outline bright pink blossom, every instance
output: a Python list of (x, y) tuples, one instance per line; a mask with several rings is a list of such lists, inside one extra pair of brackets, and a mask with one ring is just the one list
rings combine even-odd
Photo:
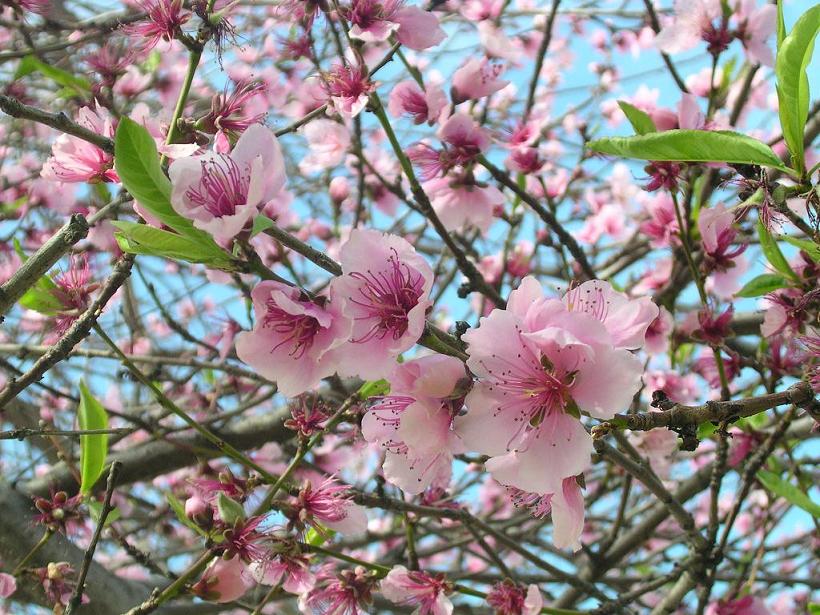
[(415, 81), (407, 80), (399, 83), (391, 90), (388, 102), (388, 111), (395, 117), (406, 115), (410, 116), (415, 124), (421, 124), (426, 122), (431, 126), (438, 122), (448, 105), (447, 97), (443, 90), (435, 84), (428, 84), (423, 91)]
[(351, 119), (359, 114), (364, 109), (368, 102), (370, 94), (375, 90), (375, 85), (370, 80), (364, 68), (356, 65), (335, 65), (330, 72), (324, 75), (323, 84), (328, 96), (328, 111), (334, 111), (346, 118)]
[(446, 38), (446, 34), (441, 28), (437, 17), (432, 13), (415, 6), (404, 7), (405, 0), (352, 0), (351, 5), (344, 13), (351, 25), (350, 32), (351, 38), (371, 43), (385, 42), (391, 34), (395, 34), (397, 40), (406, 47), (416, 50), (423, 50), (438, 44)]
[(271, 130), (257, 123), (245, 131), (230, 154), (209, 153), (175, 160), (168, 169), (172, 185), (171, 202), (175, 210), (181, 215), (192, 220), (195, 227), (208, 232), (219, 242), (227, 243), (249, 225), (261, 207), (283, 189), (286, 180), (284, 162), (279, 144)]
[(509, 82), (498, 78), (503, 72), (503, 67), (498, 64), (493, 64), (486, 58), (481, 59), (471, 58), (452, 75), (451, 96), (454, 103), (458, 104), (467, 100), (483, 98), (500, 90), (507, 86)]
[(460, 360), (449, 356), (436, 354), (401, 363), (390, 377), (391, 395), (380, 398), (365, 415), (362, 421), (362, 433), (365, 439), (386, 449), (384, 467), (385, 477), (408, 493), (419, 494), (432, 484), (443, 487), (449, 486), (453, 454), (465, 451), (457, 435), (452, 429), (453, 419), (461, 409), (463, 393), (456, 390), (466, 377), (464, 365)]
[[(43, 166), (41, 174), (44, 179), (57, 182), (74, 183), (118, 182), (119, 178), (113, 168), (114, 156), (83, 139), (64, 133), (57, 138), (52, 147), (52, 155)], [(76, 122), (84, 128), (103, 137), (114, 138), (115, 121), (104, 107), (96, 105), (94, 109), (85, 106), (79, 110)]]
[(494, 609), (494, 615), (538, 615), (543, 605), (543, 599), (537, 586), (531, 583), (527, 589), (517, 585), (509, 579), (505, 580), (494, 585), (486, 599), (487, 604)]
[(183, 0), (134, 0), (135, 4), (146, 13), (146, 20), (134, 23), (123, 28), (123, 32), (131, 36), (148, 38), (144, 45), (145, 50), (153, 49), (161, 40), (171, 42), (180, 31), (181, 26), (187, 22), (191, 17), (190, 13), (183, 12)]
[(350, 495), (350, 488), (346, 485), (340, 484), (334, 477), (330, 477), (315, 488), (308, 482), (293, 500), (293, 509), (294, 521), (299, 525), (309, 524), (321, 531), (321, 528), (328, 528), (344, 534), (361, 534), (367, 529), (367, 518), (365, 509), (352, 501)]
[(598, 281), (587, 282), (568, 293), (563, 300), (546, 298), (536, 278), (526, 277), (510, 296), (506, 310), (493, 310), (489, 317), (482, 318), (479, 327), (464, 334), (463, 338), (468, 344), (468, 365), (480, 380), (466, 398), (467, 415), (456, 420), (456, 429), (469, 448), (492, 456), (485, 466), (499, 482), (527, 491), (546, 494), (560, 492), (563, 479), (580, 474), (588, 467), (592, 446), (590, 438), (576, 417), (579, 409), (599, 418), (608, 418), (628, 405), (640, 385), (641, 365), (628, 349), (640, 348), (647, 328), (659, 311), (649, 300), (634, 301), (616, 292), (606, 283)]
[(17, 586), (15, 577), (9, 574), (5, 573), (0, 573), (0, 598), (7, 598), (13, 594), (16, 590)]
[(337, 368), (337, 356), (333, 351), (350, 337), (351, 321), (342, 315), (334, 302), (318, 302), (302, 297), (300, 290), (276, 281), (264, 281), (255, 287), (251, 294), (257, 320), (253, 331), (240, 333), (236, 338), (236, 351), (240, 359), (251, 366), (262, 375), (277, 382), (279, 390), (287, 396), (294, 396), (316, 387), (322, 379), (333, 374)]
[(441, 574), (433, 575), (420, 571), (412, 571), (400, 565), (393, 567), (381, 583), (380, 588), (384, 597), (396, 604), (412, 606), (416, 606), (415, 615), (452, 615), (454, 606), (447, 596), (453, 590), (451, 585)]
[(762, 599), (758, 597), (749, 595), (733, 600), (720, 600), (709, 605), (706, 610), (706, 615), (771, 615), (771, 612)]
[(339, 373), (343, 376), (357, 375), (365, 379), (378, 379), (390, 373), (394, 367), (393, 359), (414, 345), (423, 332), (426, 312), (430, 305), (429, 294), (434, 274), (426, 261), (405, 239), (373, 230), (354, 229), (340, 251), (340, 258), (343, 274), (332, 281), (331, 286), (342, 302), (344, 314), (354, 322), (349, 344), (340, 349), (344, 357), (339, 366)]

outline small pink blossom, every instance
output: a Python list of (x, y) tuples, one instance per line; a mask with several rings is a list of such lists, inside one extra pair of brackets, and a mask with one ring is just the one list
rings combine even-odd
[(301, 131), (307, 140), (309, 152), (298, 165), (301, 172), (307, 174), (335, 167), (343, 161), (351, 140), (349, 131), (343, 124), (329, 119), (319, 119), (308, 123)]
[(537, 586), (531, 583), (526, 589), (510, 580), (506, 579), (494, 585), (488, 594), (486, 601), (488, 605), (494, 609), (494, 615), (538, 615), (543, 605), (543, 598)]
[(231, 602), (240, 598), (253, 586), (254, 582), (245, 565), (238, 556), (228, 560), (217, 558), (206, 568), (201, 578), (192, 588), (193, 593), (205, 599), (219, 603)]
[(349, 487), (340, 483), (333, 477), (329, 477), (315, 489), (308, 481), (292, 502), (293, 511), (291, 520), (299, 527), (309, 524), (321, 532), (324, 527), (345, 534), (362, 534), (367, 528), (367, 518), (365, 509), (352, 501)]
[(352, 0), (350, 8), (344, 10), (345, 16), (351, 24), (350, 33), (351, 38), (371, 43), (385, 42), (391, 34), (395, 34), (397, 40), (406, 47), (416, 50), (423, 50), (438, 44), (446, 38), (446, 33), (441, 29), (437, 16), (416, 6), (404, 7), (405, 0)]
[(709, 605), (705, 611), (706, 615), (771, 615), (771, 612), (762, 599), (751, 595), (747, 595), (742, 598), (734, 600), (720, 600)]
[(495, 187), (491, 185), (481, 185), (476, 183), (460, 182), (449, 177), (442, 177), (425, 182), (424, 189), (430, 198), (434, 210), (447, 230), (454, 231), (463, 230), (467, 228), (476, 228), (485, 235), (494, 220), (494, 212), (497, 207), (502, 207), (505, 201), (503, 194)]
[(486, 58), (479, 59), (471, 58), (452, 75), (451, 96), (455, 105), (468, 100), (482, 98), (490, 95), (506, 87), (510, 82), (497, 78), (505, 71), (501, 65), (493, 64)]
[(391, 90), (388, 101), (388, 111), (396, 118), (406, 115), (410, 116), (415, 124), (421, 124), (426, 122), (431, 126), (438, 122), (442, 115), (447, 110), (448, 102), (446, 95), (442, 89), (434, 84), (428, 84), (423, 91), (415, 81), (407, 80), (399, 83)]
[[(52, 146), (52, 155), (43, 166), (41, 174), (44, 179), (57, 182), (72, 183), (86, 182), (90, 183), (105, 182), (118, 182), (119, 178), (113, 168), (114, 156), (83, 139), (62, 133)], [(106, 109), (97, 104), (95, 108), (83, 107), (79, 110), (76, 122), (81, 126), (101, 136), (113, 139), (115, 130), (115, 122)]]
[(302, 594), (312, 590), (316, 581), (316, 577), (310, 570), (310, 562), (308, 556), (303, 554), (286, 552), (277, 554), (274, 558), (261, 562), (254, 562), (249, 567), (250, 573), (258, 583), (270, 586), (275, 586), (281, 583), (284, 590), (293, 594)]
[(414, 612), (418, 615), (452, 615), (454, 606), (447, 596), (453, 590), (451, 585), (441, 574), (431, 575), (421, 571), (411, 571), (400, 565), (393, 567), (382, 581), (380, 586), (381, 592), (386, 598), (395, 604), (413, 606), (418, 606)]
[(336, 65), (323, 78), (324, 87), (328, 97), (328, 111), (334, 111), (347, 119), (351, 119), (359, 114), (364, 109), (368, 102), (370, 94), (375, 90), (375, 85), (370, 80), (363, 67), (352, 65), (348, 66)]
[(777, 22), (777, 6), (765, 2), (758, 6), (757, 0), (737, 0), (735, 4), (735, 13), (733, 17), (738, 23), (736, 35), (742, 43), (748, 59), (752, 62), (756, 62), (769, 67), (774, 66), (774, 55), (767, 41), (775, 31)]
[(333, 374), (337, 368), (336, 356), (332, 351), (349, 338), (352, 324), (349, 319), (341, 315), (335, 303), (323, 301), (319, 303), (302, 297), (299, 289), (274, 281), (262, 281), (251, 293), (257, 320), (253, 331), (240, 333), (236, 338), (236, 351), (239, 358), (250, 365), (262, 375), (276, 381), (280, 391), (287, 396), (294, 396), (316, 387), (322, 379)]
[(655, 39), (655, 44), (663, 53), (674, 54), (693, 48), (714, 30), (713, 22), (722, 17), (721, 0), (676, 0), (674, 5), (675, 13), (673, 22), (661, 30)]
[(137, 22), (124, 27), (123, 32), (131, 36), (148, 38), (144, 45), (145, 50), (153, 49), (161, 40), (168, 42), (172, 41), (180, 31), (181, 26), (187, 22), (191, 17), (190, 13), (183, 12), (183, 0), (133, 0), (135, 4), (146, 14), (146, 21)]
[(324, 575), (318, 579), (316, 587), (308, 593), (300, 596), (300, 606), (304, 612), (315, 613), (321, 613), (327, 615), (364, 615), (373, 600), (372, 594), (377, 582), (372, 573), (368, 573), (364, 568), (358, 567), (353, 570), (344, 570), (336, 576)]
[(430, 355), (402, 363), (390, 377), (391, 394), (377, 400), (362, 420), (362, 434), (367, 441), (376, 443), (386, 450), (384, 466), (385, 477), (408, 493), (419, 494), (431, 485), (445, 487), (449, 485), (453, 455), (465, 451), (461, 441), (452, 428), (453, 419), (461, 409), (463, 393), (456, 393), (457, 386), (467, 377), (463, 363), (457, 359), (443, 355)]
[(654, 247), (664, 247), (673, 246), (679, 243), (678, 235), (679, 231), (677, 219), (674, 208), (674, 203), (669, 195), (665, 193), (659, 193), (646, 202), (645, 206), (651, 218), (640, 225), (640, 231), (650, 238), (650, 244)]
[(283, 189), (286, 180), (284, 162), (278, 142), (270, 129), (256, 123), (245, 131), (230, 154), (209, 153), (175, 160), (168, 169), (172, 185), (171, 202), (175, 210), (181, 215), (192, 220), (195, 227), (208, 232), (219, 242), (227, 243), (249, 225), (261, 207)]
[(0, 573), (0, 598), (7, 598), (13, 594), (16, 590), (17, 586), (15, 577), (9, 574), (5, 573)]
[(431, 304), (429, 296), (434, 274), (426, 261), (405, 239), (373, 230), (354, 229), (340, 251), (340, 258), (343, 274), (332, 281), (331, 287), (342, 302), (342, 312), (354, 322), (350, 342), (340, 349), (344, 357), (339, 366), (339, 374), (346, 377), (356, 375), (366, 379), (376, 379), (386, 376), (393, 368), (393, 359), (414, 345), (423, 332), (426, 313)]

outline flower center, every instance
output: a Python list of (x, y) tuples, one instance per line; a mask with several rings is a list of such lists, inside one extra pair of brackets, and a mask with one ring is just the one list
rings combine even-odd
[(282, 309), (272, 299), (267, 302), (267, 312), (264, 318), (263, 326), (271, 329), (278, 334), (285, 336), (271, 351), (272, 352), (285, 345), (292, 345), (289, 355), (297, 359), (302, 357), (311, 346), (321, 326), (317, 319), (305, 314), (291, 314)]
[(220, 154), (208, 160), (201, 161), (202, 173), (199, 184), (188, 189), (185, 194), (191, 202), (203, 208), (215, 217), (221, 217), (236, 214), (236, 207), (246, 202), (250, 181), (250, 170), (249, 166), (242, 170), (230, 156)]
[(398, 260), (398, 256), (395, 252), (388, 259), (388, 269), (374, 273), (368, 269), (366, 273), (354, 272), (349, 275), (362, 283), (359, 289), (359, 297), (350, 300), (365, 312), (355, 319), (373, 321), (371, 328), (362, 336), (351, 341), (355, 343), (362, 343), (377, 337), (383, 340), (389, 333), (395, 341), (400, 339), (408, 329), (408, 314), (417, 305), (423, 291), (423, 276)]

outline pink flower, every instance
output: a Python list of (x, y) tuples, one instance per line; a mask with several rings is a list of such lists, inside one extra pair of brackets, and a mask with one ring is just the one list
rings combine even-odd
[(465, 167), (473, 163), (476, 157), (489, 147), (490, 141), (486, 131), (467, 115), (458, 113), (451, 116), (438, 131), (438, 135), (444, 144), (444, 148), (439, 151), (423, 143), (419, 143), (411, 147), (407, 153), (410, 160), (422, 169), (421, 177), (423, 181), (429, 181), (440, 174), (444, 174), (456, 167)]
[[(667, 26), (660, 31), (655, 39), (656, 46), (663, 52), (670, 54), (675, 54), (693, 48), (701, 41), (716, 37), (718, 33), (713, 26), (713, 21), (722, 17), (721, 0), (675, 0), (675, 15), (672, 24)], [(723, 36), (728, 38), (728, 32)], [(731, 41), (730, 37), (726, 43)]]
[(543, 599), (537, 586), (531, 583), (526, 590), (509, 579), (505, 580), (494, 585), (488, 594), (486, 601), (488, 605), (494, 609), (495, 615), (538, 615), (543, 605)]
[(446, 34), (441, 28), (437, 17), (431, 13), (414, 6), (404, 7), (404, 0), (352, 0), (350, 8), (344, 11), (346, 17), (351, 24), (350, 37), (372, 43), (384, 42), (393, 32), (400, 44), (415, 50), (423, 50), (438, 44), (446, 38)]
[(328, 119), (320, 119), (310, 122), (301, 130), (307, 140), (309, 151), (299, 164), (299, 170), (306, 174), (335, 167), (342, 162), (350, 144), (350, 134), (347, 128), (341, 123)]
[(351, 499), (349, 486), (341, 484), (333, 477), (329, 477), (315, 489), (308, 481), (293, 500), (293, 515), (292, 519), (298, 527), (308, 523), (320, 531), (324, 528), (328, 528), (344, 534), (362, 534), (367, 528), (367, 517), (364, 508), (355, 503)]
[(706, 610), (706, 615), (771, 615), (771, 612), (761, 598), (752, 595), (748, 595), (736, 600), (720, 600), (714, 603), (710, 604)]
[(656, 195), (645, 204), (651, 219), (640, 224), (640, 231), (650, 238), (650, 244), (654, 247), (664, 247), (677, 245), (679, 241), (678, 237), (679, 229), (674, 207), (674, 203), (669, 195), (664, 192)]
[(580, 549), (580, 537), (583, 531), (585, 511), (583, 497), (575, 476), (569, 476), (562, 480), (558, 489), (555, 493), (540, 493), (528, 492), (513, 487), (509, 490), (514, 506), (528, 508), (534, 517), (541, 518), (552, 512), (553, 530), (553, 543), (560, 549), (571, 547), (575, 552)]
[(279, 144), (272, 132), (264, 126), (256, 124), (245, 131), (230, 154), (209, 153), (175, 160), (168, 169), (172, 185), (171, 203), (179, 214), (193, 220), (194, 227), (208, 232), (219, 242), (227, 243), (243, 230), (258, 213), (259, 208), (281, 191), (286, 181), (284, 162)]
[(498, 79), (499, 75), (504, 71), (503, 66), (491, 64), (487, 58), (471, 58), (452, 75), (451, 97), (455, 105), (468, 100), (482, 98), (492, 94), (502, 89), (508, 85), (509, 81)]
[(253, 586), (253, 580), (239, 556), (228, 560), (217, 558), (206, 568), (201, 578), (192, 588), (193, 593), (205, 599), (220, 603), (231, 602), (240, 598)]
[(588, 465), (592, 447), (591, 439), (577, 418), (579, 409), (597, 418), (608, 418), (628, 405), (640, 385), (641, 363), (627, 349), (641, 346), (646, 330), (659, 309), (648, 301), (630, 301), (603, 281), (586, 282), (566, 295), (564, 300), (545, 298), (538, 280), (528, 275), (510, 295), (507, 310), (493, 310), (489, 317), (482, 318), (479, 327), (464, 334), (463, 338), (468, 344), (468, 366), (480, 380), (466, 398), (467, 415), (456, 420), (456, 429), (468, 448), (492, 456), (485, 466), (499, 482), (527, 491), (544, 494), (560, 492), (563, 479), (582, 473)]
[(212, 98), (210, 112), (197, 121), (197, 128), (208, 133), (230, 134), (235, 135), (241, 134), (251, 126), (262, 121), (265, 114), (261, 113), (254, 114), (248, 111), (249, 103), (255, 98), (263, 94), (266, 89), (265, 83), (257, 80), (242, 79), (232, 83), (232, 91), (229, 95), (227, 85), (222, 93), (216, 95)]
[(339, 365), (339, 374), (345, 377), (357, 375), (365, 379), (378, 379), (390, 373), (394, 367), (393, 359), (414, 345), (423, 333), (426, 312), (430, 305), (429, 294), (433, 279), (433, 273), (429, 265), (406, 240), (394, 235), (383, 234), (374, 230), (354, 229), (339, 252), (343, 275), (331, 281), (331, 287), (342, 302), (342, 312), (354, 322), (350, 343), (339, 349), (344, 358)]
[(467, 377), (464, 366), (458, 359), (443, 355), (430, 355), (402, 363), (390, 378), (392, 394), (378, 399), (362, 419), (362, 434), (367, 441), (378, 444), (385, 449), (384, 473), (387, 480), (411, 494), (419, 494), (432, 484), (443, 487), (449, 486), (453, 454), (464, 452), (463, 446), (452, 428), (453, 417), (461, 410), (463, 393), (459, 395), (455, 393), (458, 384)]
[(294, 396), (316, 387), (322, 379), (333, 374), (337, 367), (336, 356), (332, 351), (349, 338), (352, 326), (349, 319), (341, 315), (335, 303), (323, 301), (319, 303), (302, 297), (300, 290), (276, 281), (262, 281), (251, 293), (257, 320), (253, 331), (240, 333), (236, 338), (236, 351), (239, 358), (264, 376), (276, 381), (280, 391), (286, 396)]
[(190, 13), (183, 13), (183, 0), (133, 0), (136, 5), (147, 14), (147, 22), (137, 22), (124, 27), (123, 32), (129, 35), (149, 38), (143, 45), (146, 51), (154, 48), (160, 40), (171, 42), (180, 31), (181, 26), (191, 18)]
[(743, 253), (747, 247), (744, 243), (732, 248), (738, 233), (734, 226), (735, 214), (720, 203), (713, 207), (702, 209), (699, 214), (698, 221), (698, 228), (700, 232), (703, 249), (706, 259), (705, 265), (708, 271), (725, 271), (734, 267), (733, 259)]
[(390, 93), (388, 103), (388, 110), (395, 118), (406, 114), (413, 118), (414, 124), (421, 124), (426, 122), (431, 126), (437, 122), (446, 111), (448, 104), (447, 97), (441, 88), (434, 84), (429, 84), (423, 91), (415, 81), (407, 80), (397, 84)]
[(310, 570), (310, 563), (307, 555), (296, 553), (286, 553), (278, 553), (275, 558), (262, 562), (254, 562), (249, 567), (250, 573), (258, 583), (270, 586), (275, 586), (281, 583), (284, 590), (293, 594), (302, 594), (311, 590), (316, 582), (316, 577)]
[(13, 594), (16, 590), (17, 586), (15, 577), (9, 574), (5, 573), (0, 573), (0, 598), (7, 598)]
[(323, 84), (329, 98), (328, 103), (328, 111), (334, 111), (346, 118), (351, 119), (359, 114), (368, 103), (369, 96), (375, 89), (375, 85), (370, 80), (363, 67), (352, 65), (348, 66), (337, 65), (332, 68), (330, 72), (324, 75)]
[(376, 581), (371, 573), (366, 572), (361, 566), (353, 570), (343, 570), (337, 577), (327, 576), (320, 579), (316, 588), (300, 597), (300, 606), (304, 612), (321, 613), (327, 615), (363, 615), (372, 602), (372, 593), (376, 585)]
[(503, 194), (495, 187), (491, 185), (484, 186), (476, 183), (463, 182), (447, 177), (442, 177), (425, 182), (424, 189), (430, 198), (432, 206), (445, 228), (450, 231), (457, 231), (475, 227), (485, 235), (494, 220), (494, 208), (503, 206), (504, 202)]
[[(114, 159), (113, 155), (82, 139), (66, 134), (61, 134), (52, 146), (52, 155), (43, 166), (40, 176), (50, 181), (70, 183), (86, 182), (90, 183), (105, 182), (118, 182), (119, 178), (113, 168)], [(115, 130), (115, 123), (106, 109), (97, 104), (94, 109), (84, 106), (79, 110), (76, 122), (81, 126), (101, 136), (113, 138)]]
[(765, 2), (758, 8), (756, 0), (737, 0), (734, 18), (738, 21), (737, 36), (741, 41), (750, 62), (756, 62), (769, 67), (774, 66), (774, 55), (767, 42), (770, 36), (775, 32), (777, 20), (777, 6)]
[(393, 567), (380, 584), (381, 593), (394, 604), (418, 606), (414, 612), (418, 615), (451, 615), (453, 611), (453, 605), (446, 595), (452, 591), (452, 585), (440, 574), (432, 575), (419, 571), (411, 571), (401, 565)]

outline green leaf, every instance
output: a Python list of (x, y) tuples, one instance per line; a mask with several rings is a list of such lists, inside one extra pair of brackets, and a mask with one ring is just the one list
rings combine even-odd
[(244, 521), (246, 517), (244, 509), (242, 505), (234, 500), (226, 496), (224, 492), (220, 492), (217, 501), (217, 509), (220, 517), (228, 526), (234, 526), (238, 522)]
[(28, 289), (21, 298), (19, 302), (21, 306), (39, 313), (51, 316), (66, 308), (53, 293), (42, 288), (39, 284)]
[(314, 527), (310, 527), (307, 532), (305, 538), (305, 543), (315, 546), (321, 546), (326, 542), (332, 539), (336, 535), (336, 531), (328, 528), (322, 527), (320, 532)]
[(769, 491), (811, 514), (813, 517), (820, 518), (820, 504), (816, 503), (805, 493), (798, 488), (774, 474), (765, 470), (758, 470), (757, 477), (760, 481)]
[(165, 497), (180, 523), (191, 529), (203, 537), (207, 537), (207, 533), (203, 530), (190, 519), (187, 516), (185, 512), (184, 504), (170, 492), (166, 492)]
[(390, 385), (388, 381), (384, 379), (376, 381), (369, 381), (364, 383), (358, 390), (358, 395), (360, 399), (365, 400), (371, 397), (388, 394), (390, 390)]
[(783, 11), (783, 7), (784, 3), (783, 1), (776, 2), (777, 8), (777, 45), (776, 47), (778, 54), (786, 35), (785, 24)]
[(702, 162), (721, 162), (746, 164), (773, 167), (784, 171), (788, 170), (769, 146), (762, 142), (743, 134), (727, 131), (681, 130), (679, 129), (628, 137), (605, 138), (590, 142), (587, 146), (592, 151), (621, 157), (657, 161)]
[[(98, 434), (94, 435), (80, 435), (81, 494), (88, 494), (96, 483), (103, 471), (108, 449), (108, 434)], [(80, 403), (78, 409), (78, 422), (81, 430), (108, 429), (108, 418), (104, 408), (91, 394), (83, 380), (79, 382), (80, 394)]]
[(820, 615), (820, 603), (810, 603), (808, 606), (809, 611), (810, 615)]
[(262, 215), (259, 215), (254, 218), (251, 233), (251, 238), (266, 230), (275, 226), (275, 222), (266, 216)]
[(797, 21), (792, 30), (782, 41), (777, 54), (775, 69), (777, 83), (778, 107), (784, 139), (789, 150), (794, 168), (801, 174), (805, 171), (804, 131), (808, 115), (810, 96), (810, 87), (806, 69), (811, 61), (816, 36), (820, 27), (820, 3), (807, 10)]
[(186, 236), (213, 243), (213, 239), (205, 232), (195, 228), (190, 220), (179, 215), (170, 204), (171, 184), (161, 168), (155, 141), (145, 127), (126, 117), (122, 117), (117, 128), (115, 136), (115, 169), (125, 188), (144, 208), (155, 216), (165, 225)]
[(786, 235), (782, 235), (777, 238), (781, 239), (807, 253), (811, 257), (813, 261), (820, 263), (820, 246), (816, 243), (812, 241), (795, 238)]
[(794, 280), (799, 282), (800, 279), (790, 266), (781, 251), (775, 239), (769, 232), (760, 220), (757, 224), (757, 229), (762, 251), (768, 262), (776, 270)]
[(236, 269), (232, 260), (213, 240), (205, 242), (200, 241), (192, 237), (180, 235), (148, 225), (124, 221), (115, 221), (111, 223), (118, 229), (115, 237), (120, 247), (124, 252), (136, 254), (146, 254), (195, 263), (200, 263), (210, 267), (229, 271)]
[(33, 73), (38, 72), (57, 84), (66, 88), (74, 95), (78, 94), (85, 95), (91, 91), (91, 83), (85, 78), (76, 76), (66, 71), (45, 63), (34, 56), (29, 55), (24, 57), (19, 64), (14, 79), (18, 79), (22, 77)]
[(716, 432), (718, 427), (711, 422), (707, 421), (698, 425), (697, 438), (700, 440), (704, 440), (709, 438)]
[(618, 104), (637, 134), (640, 135), (657, 132), (657, 128), (649, 115), (628, 102), (619, 100)]
[[(91, 500), (87, 504), (92, 520), (95, 524), (99, 522), (100, 517), (102, 513), (103, 503)], [(105, 525), (106, 527), (121, 517), (121, 512), (119, 508), (113, 507), (109, 512), (106, 518)]]
[(761, 274), (749, 281), (739, 292), (735, 293), (735, 297), (748, 298), (763, 296), (775, 290), (788, 286), (789, 282), (782, 275), (774, 274)]

